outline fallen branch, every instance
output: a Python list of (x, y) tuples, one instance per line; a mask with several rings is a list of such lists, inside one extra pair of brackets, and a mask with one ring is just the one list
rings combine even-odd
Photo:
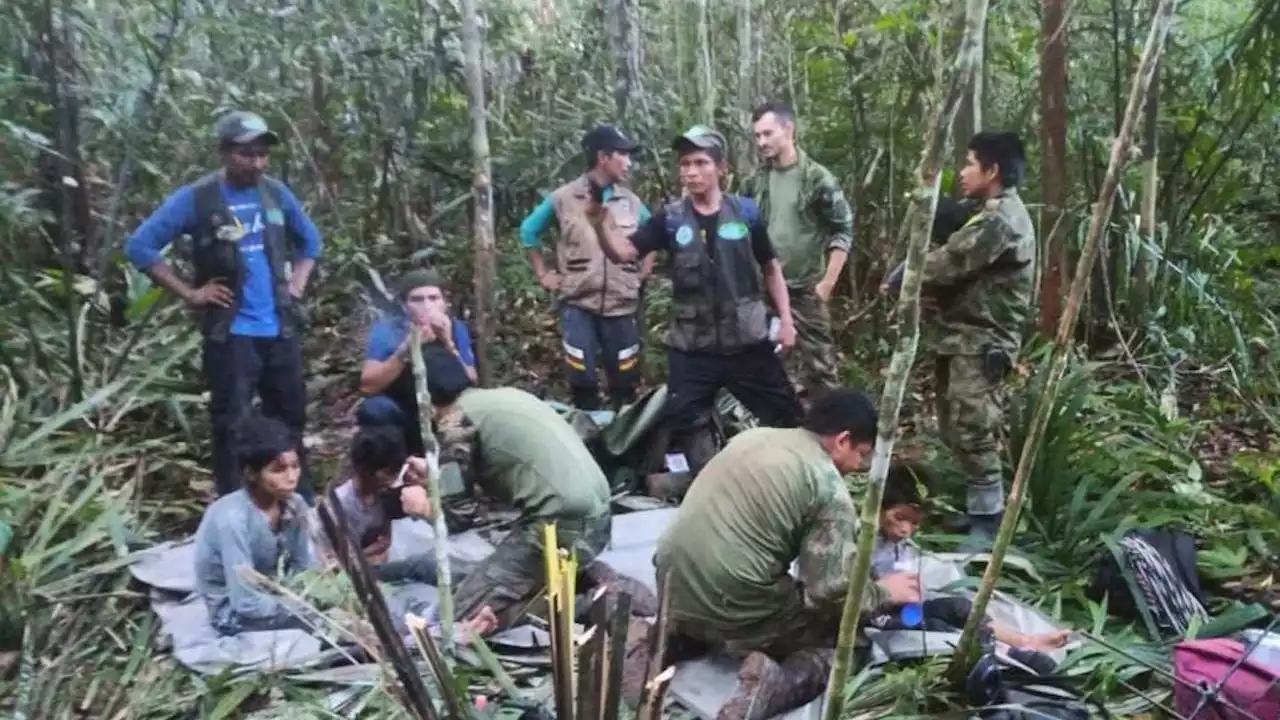
[(433, 512), (434, 552), (437, 565), (437, 584), (442, 643), (446, 654), (452, 653), (454, 647), (453, 630), (453, 607), (448, 530), (446, 523), (440, 483), (439, 447), (432, 429), (431, 397), (427, 380), (427, 373), (422, 351), (422, 330), (415, 325), (410, 343), (412, 368), (414, 377), (420, 424), (427, 468), (427, 487)]

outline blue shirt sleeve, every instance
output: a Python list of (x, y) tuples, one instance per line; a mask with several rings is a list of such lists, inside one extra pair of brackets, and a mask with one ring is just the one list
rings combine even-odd
[(454, 343), (458, 350), (461, 360), (466, 366), (474, 368), (476, 364), (471, 338), (468, 326), (463, 320), (456, 318), (453, 320), (454, 338)]
[(368, 341), (366, 356), (368, 360), (385, 361), (391, 357), (404, 339), (404, 333), (400, 331), (399, 326), (394, 320), (389, 319), (378, 322), (371, 330)]
[(649, 220), (651, 216), (651, 213), (647, 205), (642, 203), (640, 209), (638, 217), (639, 223), (643, 224)]
[(145, 271), (163, 259), (162, 251), (177, 237), (190, 231), (195, 223), (195, 212), (194, 193), (191, 186), (184, 186), (171, 194), (153, 214), (146, 219), (128, 239), (125, 246), (126, 256), (137, 269)]
[(287, 225), (296, 238), (301, 239), (302, 245), (298, 250), (298, 258), (317, 260), (322, 256), (322, 239), (319, 231), (303, 208), (300, 202), (291, 190), (281, 182), (279, 186), (281, 194), (283, 209)]
[(519, 235), (522, 246), (527, 249), (535, 249), (541, 246), (540, 237), (550, 226), (555, 218), (555, 209), (552, 199), (549, 194), (522, 222), (520, 226)]

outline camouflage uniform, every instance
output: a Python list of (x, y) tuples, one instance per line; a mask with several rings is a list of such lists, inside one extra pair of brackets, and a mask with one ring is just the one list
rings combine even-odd
[[(669, 635), (662, 667), (713, 649), (742, 660), (739, 690), (720, 712), (718, 718), (768, 718), (801, 706), (819, 695), (827, 682), (847, 587), (847, 575), (857, 543), (858, 515), (844, 481), (815, 436), (802, 429), (750, 428), (737, 435), (705, 468), (686, 496), (677, 517), (660, 539), (655, 561), (659, 577), (670, 575)], [(634, 695), (635, 676), (644, 659), (644, 643), (630, 642), (624, 668), (624, 694)], [(885, 592), (873, 583), (864, 598), (864, 610), (871, 611), (885, 605)], [(798, 561), (798, 580), (788, 573), (793, 561)]]
[[(670, 625), (678, 635), (720, 647), (740, 656), (756, 649), (782, 658), (805, 647), (829, 646), (834, 640), (847, 587), (847, 567), (856, 547), (858, 515), (843, 479), (814, 435), (802, 429), (752, 428), (738, 435), (706, 466), (685, 497), (677, 517), (660, 539), (654, 562), (660, 575), (670, 572)], [(884, 597), (878, 585), (871, 587), (864, 602), (868, 611), (882, 604)], [(787, 573), (794, 560), (799, 562), (798, 582)]]
[(490, 606), (504, 629), (517, 620), (545, 583), (543, 527), (552, 522), (557, 528), (557, 545), (576, 554), (580, 568), (588, 566), (610, 541), (609, 491), (605, 477), (573, 428), (561, 419), (551, 407), (529, 394), (512, 388), (467, 390), (439, 420), (440, 464), (455, 463), (469, 488), (476, 483), (491, 497), (520, 511), (522, 517), (491, 554), (455, 588), (455, 606), (460, 618), (468, 618), (486, 604)]
[(797, 165), (784, 170), (763, 166), (749, 181), (750, 195), (757, 201), (787, 279), (792, 313), (797, 332), (797, 343), (786, 360), (792, 380), (807, 390), (833, 387), (838, 384), (838, 369), (827, 303), (816, 296), (815, 287), (825, 274), (827, 256), (831, 250), (850, 251), (852, 244), (853, 212), (836, 178), (824, 167), (800, 151)]
[(939, 425), (942, 437), (968, 475), (967, 511), (971, 515), (993, 515), (1002, 511), (1004, 503), (1003, 472), (996, 438), (1004, 423), (1000, 388), (1018, 354), (1029, 313), (1037, 250), (1032, 220), (1014, 188), (984, 203), (982, 210), (949, 238), (944, 246), (929, 251), (924, 269), (922, 293), (938, 299), (939, 310), (933, 317), (937, 338), (936, 394)]

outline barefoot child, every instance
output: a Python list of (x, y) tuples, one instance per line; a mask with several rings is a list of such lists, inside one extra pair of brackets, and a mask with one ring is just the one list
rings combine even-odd
[[(872, 560), (872, 580), (896, 572), (915, 572), (919, 566), (919, 551), (910, 541), (925, 517), (921, 487), (928, 489), (928, 479), (921, 467), (910, 464), (894, 464), (886, 477), (880, 516), (880, 529)], [(972, 611), (972, 603), (965, 598), (954, 596), (925, 600), (920, 629), (940, 631), (959, 631)], [(1064, 647), (1071, 632), (1063, 630), (1040, 634), (1021, 633), (988, 617), (985, 626), (994, 639), (1015, 648), (1046, 652)], [(901, 625), (897, 618), (901, 607), (894, 609), (889, 621), (895, 629)]]

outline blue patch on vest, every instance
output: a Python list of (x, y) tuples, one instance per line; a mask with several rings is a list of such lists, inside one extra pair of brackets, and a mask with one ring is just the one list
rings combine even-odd
[(284, 217), (283, 212), (279, 209), (271, 209), (266, 211), (266, 218), (268, 223), (274, 225), (284, 225)]
[(688, 225), (679, 227), (675, 235), (676, 243), (680, 246), (686, 246), (694, 240), (694, 234), (692, 229)]
[(718, 236), (723, 239), (728, 240), (743, 240), (748, 236), (749, 232), (747, 225), (739, 220), (721, 225), (718, 229)]

